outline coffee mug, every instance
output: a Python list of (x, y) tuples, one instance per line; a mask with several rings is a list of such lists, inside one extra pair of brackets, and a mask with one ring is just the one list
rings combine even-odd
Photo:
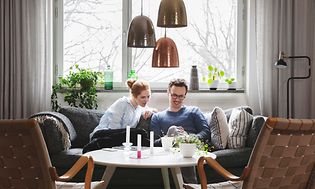
[(165, 137), (161, 137), (161, 141), (163, 149), (166, 151), (170, 151), (170, 150), (173, 145), (173, 143), (174, 137), (163, 136)]

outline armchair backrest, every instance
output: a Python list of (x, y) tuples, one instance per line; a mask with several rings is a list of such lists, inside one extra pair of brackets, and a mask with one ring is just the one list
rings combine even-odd
[(311, 173), (315, 163), (315, 119), (294, 119), (272, 118), (268, 118), (259, 135), (252, 153), (248, 164), (249, 170), (249, 176), (244, 180), (243, 187), (244, 188), (306, 188), (308, 181), (311, 177)]
[(55, 182), (51, 178), (49, 171), (49, 167), (51, 167), (51, 163), (49, 158), (48, 153), (41, 131), (34, 118), (29, 120), (0, 120), (0, 188), (36, 188), (55, 189)]

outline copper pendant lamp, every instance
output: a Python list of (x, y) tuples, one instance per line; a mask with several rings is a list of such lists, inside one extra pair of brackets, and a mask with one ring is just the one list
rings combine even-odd
[(156, 46), (153, 51), (152, 63), (152, 67), (160, 68), (164, 68), (179, 67), (179, 61), (177, 48), (175, 42), (170, 38), (166, 37), (166, 34), (164, 37), (160, 38), (157, 42)]
[(160, 27), (172, 28), (181, 27), (186, 27), (187, 25), (187, 17), (185, 5), (183, 0), (162, 0), (159, 7), (158, 16), (157, 26)]
[(128, 47), (145, 48), (150, 48), (155, 47), (156, 41), (153, 23), (152, 22), (148, 17), (143, 15), (143, 11), (142, 2), (144, 0), (141, 0), (141, 15), (135, 17), (130, 24), (128, 32), (128, 40), (127, 45)]

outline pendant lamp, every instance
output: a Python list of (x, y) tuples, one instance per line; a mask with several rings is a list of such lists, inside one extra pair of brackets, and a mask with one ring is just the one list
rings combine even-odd
[(187, 17), (185, 5), (183, 1), (184, 0), (162, 0), (159, 7), (158, 16), (157, 26), (160, 27), (172, 28), (181, 27), (186, 27), (187, 25)]
[(152, 21), (148, 17), (143, 15), (143, 0), (141, 0), (141, 15), (135, 17), (130, 24), (128, 32), (128, 40), (127, 45), (128, 47), (145, 48), (150, 48), (155, 47), (156, 42), (154, 28)]
[(161, 38), (157, 41), (156, 46), (153, 51), (152, 63), (152, 67), (160, 68), (164, 68), (179, 67), (179, 61), (177, 48), (175, 42), (170, 38), (166, 37), (166, 33), (165, 32), (165, 36)]

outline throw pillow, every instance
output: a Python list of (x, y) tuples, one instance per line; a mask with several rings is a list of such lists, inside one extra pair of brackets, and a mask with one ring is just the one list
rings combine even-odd
[(77, 136), (72, 142), (72, 148), (81, 148), (90, 141), (90, 134), (95, 128), (98, 125), (101, 118), (103, 114), (103, 112), (96, 110), (87, 109), (72, 107), (64, 107), (60, 108), (59, 112), (69, 118), (69, 119), (73, 125), (75, 130), (77, 134)]
[(49, 154), (55, 154), (60, 152), (64, 150), (68, 150), (71, 146), (70, 137), (68, 133), (65, 129), (62, 122), (60, 121), (56, 118), (52, 116), (48, 115), (40, 115), (42, 116), (37, 116), (33, 117), (38, 123), (41, 129)]
[(228, 144), (228, 148), (238, 149), (243, 147), (244, 149), (248, 131), (253, 119), (253, 116), (243, 109), (233, 109), (230, 117), (229, 124), (229, 129)]
[(219, 107), (215, 107), (210, 117), (209, 125), (211, 133), (211, 142), (215, 148), (216, 149), (225, 149), (227, 145), (227, 143), (229, 132), (228, 126), (226, 118), (224, 111), (220, 108)]

